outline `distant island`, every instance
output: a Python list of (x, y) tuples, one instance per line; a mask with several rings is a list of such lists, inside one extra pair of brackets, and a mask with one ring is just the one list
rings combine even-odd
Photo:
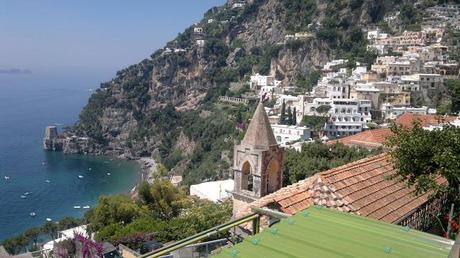
[(0, 66), (0, 74), (31, 74), (32, 72), (32, 71), (27, 69), (13, 68), (1, 68)]

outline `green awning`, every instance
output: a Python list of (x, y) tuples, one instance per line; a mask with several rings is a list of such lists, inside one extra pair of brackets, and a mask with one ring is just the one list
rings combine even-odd
[(225, 258), (265, 258), (272, 257), (281, 258), (285, 257), (314, 258), (390, 258), (394, 257), (409, 258), (446, 258), (454, 242), (434, 235), (360, 216), (325, 208), (314, 206), (280, 222), (265, 230), (261, 233), (247, 238), (241, 243), (225, 249), (214, 257)]

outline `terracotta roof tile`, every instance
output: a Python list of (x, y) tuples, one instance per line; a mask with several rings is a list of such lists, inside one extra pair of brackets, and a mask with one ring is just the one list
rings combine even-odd
[(354, 135), (349, 136), (338, 139), (339, 140), (329, 141), (328, 144), (341, 143), (347, 145), (359, 146), (370, 149), (375, 148), (382, 147), (387, 137), (391, 135), (392, 133), (390, 128), (380, 128), (378, 129), (374, 129), (361, 132)]
[(457, 117), (453, 116), (449, 116), (427, 115), (422, 115), (410, 113), (404, 113), (396, 119), (396, 124), (401, 125), (405, 127), (410, 128), (412, 127), (414, 121), (419, 121), (423, 127), (427, 127), (431, 125), (435, 126), (440, 124), (445, 123), (453, 122)]
[[(402, 183), (395, 180), (388, 180), (387, 177), (395, 173), (389, 154), (385, 154), (387, 153), (364, 159), (320, 173), (292, 185), (283, 188), (254, 202), (249, 204), (250, 207), (263, 207), (272, 204), (277, 204), (281, 211), (291, 214), (298, 212), (305, 209), (314, 204), (321, 205), (359, 214), (392, 223), (402, 219), (419, 206), (428, 201), (429, 194), (424, 194), (418, 197), (414, 196), (414, 189), (408, 188)], [(444, 180), (438, 179), (441, 183)]]

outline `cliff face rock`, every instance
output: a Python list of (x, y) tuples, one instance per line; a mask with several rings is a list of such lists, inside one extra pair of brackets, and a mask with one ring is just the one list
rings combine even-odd
[[(245, 77), (255, 72), (277, 75), (287, 85), (296, 83), (298, 75), (304, 75), (340, 54), (362, 46), (355, 42), (363, 39), (362, 29), (381, 20), (384, 14), (396, 6), (394, 1), (361, 0), (340, 1), (336, 0), (326, 2), (318, 0), (302, 1), (292, 0), (251, 0), (243, 8), (234, 8), (231, 2), (223, 6), (210, 9), (201, 22), (188, 28), (175, 39), (140, 63), (119, 71), (114, 79), (101, 85), (82, 112), (79, 121), (73, 129), (73, 134), (79, 137), (88, 137), (90, 144), (80, 148), (77, 143), (69, 143), (63, 148), (68, 152), (82, 152), (124, 154), (131, 157), (150, 155), (154, 151), (164, 158), (170, 157), (177, 140), (176, 147), (187, 153), (183, 158), (191, 157), (192, 163), (199, 163), (206, 159), (198, 155), (197, 152), (213, 153), (217, 145), (220, 152), (229, 148), (230, 144), (204, 143), (210, 139), (220, 142), (220, 132), (231, 132), (234, 116), (219, 115), (213, 106), (218, 96), (227, 94), (230, 83), (242, 83)], [(182, 128), (198, 127), (207, 122), (220, 130), (209, 135), (192, 131), (181, 132)], [(285, 35), (308, 31), (311, 37), (291, 42), (285, 41)], [(196, 116), (199, 109), (208, 109), (213, 114), (207, 118)], [(212, 125), (212, 119), (218, 119), (227, 126)], [(195, 33), (193, 27), (203, 28), (203, 33)], [(181, 161), (182, 167), (191, 168)]]

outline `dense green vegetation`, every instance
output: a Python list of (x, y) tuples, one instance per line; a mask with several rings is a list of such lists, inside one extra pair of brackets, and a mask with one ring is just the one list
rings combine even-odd
[(69, 217), (67, 217), (58, 222), (46, 222), (43, 226), (31, 228), (16, 236), (5, 240), (2, 244), (5, 248), (10, 254), (16, 254), (21, 253), (27, 251), (31, 251), (38, 250), (37, 244), (39, 240), (43, 242), (43, 239), (53, 239), (57, 237), (57, 232), (63, 230), (78, 226), (82, 223), (82, 220)]
[(451, 103), (450, 112), (458, 114), (460, 111), (460, 80), (456, 79), (458, 80), (447, 80), (446, 83), (451, 99)]
[[(460, 162), (460, 129), (453, 126), (447, 126), (442, 129), (430, 130), (424, 130), (420, 123), (415, 123), (412, 129), (408, 129), (401, 126), (394, 126), (392, 129), (394, 136), (389, 139), (388, 144), (397, 171), (395, 178), (415, 187), (416, 193), (420, 194), (431, 190), (434, 195), (443, 196), (446, 194), (448, 200), (455, 203), (457, 208), (460, 207)], [(444, 184), (438, 180), (443, 177), (447, 182)]]
[(308, 25), (314, 22), (313, 17), (316, 10), (316, 0), (282, 0), (283, 5), (284, 9), (284, 23), (286, 27), (287, 31), (292, 33), (294, 32), (305, 31), (308, 29)]
[(313, 69), (312, 68), (304, 77), (302, 74), (298, 74), (296, 80), (297, 78), (297, 82), (296, 85), (300, 88), (306, 91), (310, 92), (313, 88), (318, 82), (321, 77), (321, 73), (319, 70)]
[(415, 25), (419, 24), (421, 20), (421, 15), (417, 9), (416, 9), (412, 3), (406, 3), (401, 6), (399, 16), (403, 25), (408, 29), (413, 29)]
[(173, 186), (169, 181), (158, 179), (152, 186), (144, 183), (140, 186), (139, 193), (139, 200), (135, 202), (126, 196), (120, 196), (101, 197), (98, 206), (91, 210), (85, 215), (86, 220), (90, 224), (89, 228), (92, 232), (96, 232), (96, 239), (100, 241), (105, 240), (117, 244), (121, 243), (133, 249), (138, 249), (141, 242), (134, 239), (146, 239), (153, 238), (164, 243), (169, 241), (178, 240), (223, 223), (227, 221), (231, 218), (231, 203), (218, 204), (188, 196), (184, 191)]
[(460, 80), (456, 79), (448, 79), (444, 81), (444, 85), (447, 91), (442, 95), (439, 98), (438, 104), (436, 108), (438, 114), (445, 115), (455, 115), (460, 113)]
[(329, 118), (326, 116), (304, 116), (301, 123), (302, 125), (312, 129), (312, 130), (317, 132), (322, 130), (323, 129), (325, 124), (328, 120)]
[(303, 144), (301, 152), (297, 152), (291, 149), (286, 149), (285, 154), (283, 170), (283, 184), (288, 185), (306, 178), (319, 172), (327, 170), (368, 156), (375, 155), (382, 152), (381, 148), (370, 151), (364, 148), (358, 147), (349, 147), (339, 143), (328, 145), (317, 142), (307, 144)]

